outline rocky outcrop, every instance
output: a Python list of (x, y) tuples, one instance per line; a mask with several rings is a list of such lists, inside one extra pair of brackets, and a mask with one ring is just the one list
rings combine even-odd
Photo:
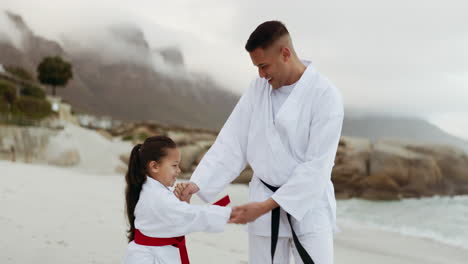
[[(337, 198), (343, 199), (355, 197), (373, 200), (395, 200), (403, 198), (439, 195), (455, 195), (468, 194), (468, 156), (462, 151), (449, 146), (422, 144), (412, 144), (395, 140), (383, 140), (372, 142), (367, 139), (343, 136), (340, 141), (332, 174), (332, 178)], [(183, 173), (182, 178), (188, 179), (205, 154), (216, 139), (216, 133), (208, 131), (187, 129), (163, 126), (155, 123), (128, 123), (116, 128), (110, 133), (116, 136), (123, 135), (132, 139), (138, 139), (134, 143), (141, 142), (140, 135), (166, 135), (172, 138), (179, 146), (182, 154), (182, 160), (180, 166)], [(248, 166), (234, 182), (239, 183), (248, 183), (253, 175), (252, 169)], [(123, 162), (129, 157), (122, 157)]]
[(5, 125), (0, 125), (0, 160), (8, 160), (29, 163), (40, 163), (61, 166), (74, 166), (80, 162), (80, 156), (77, 150), (61, 144), (56, 144), (53, 139), (58, 135), (61, 130), (44, 127), (25, 127)]
[(458, 150), (452, 147), (437, 145), (410, 144), (394, 140), (382, 140), (371, 144), (370, 140), (342, 137), (338, 151), (332, 175), (332, 179), (335, 185), (336, 194), (338, 198), (346, 198), (357, 197), (375, 200), (388, 200), (412, 197), (419, 197), (437, 195), (455, 195), (468, 194), (468, 157), (462, 150)]
[[(351, 137), (342, 137), (339, 144), (334, 167), (332, 171), (332, 180), (334, 184), (337, 198), (343, 199), (356, 197), (373, 200), (395, 200), (403, 198), (439, 195), (459, 195), (468, 194), (468, 155), (464, 152), (453, 147), (439, 145), (415, 144), (394, 140), (381, 140), (373, 142), (367, 139)], [(63, 143), (68, 142), (67, 133), (60, 133), (60, 129), (36, 127), (0, 126), (0, 159), (49, 164), (61, 166), (73, 166), (84, 161), (85, 156), (80, 157), (79, 151), (75, 149), (78, 145)], [(179, 146), (182, 156), (182, 160), (180, 165), (182, 172), (181, 178), (188, 179), (205, 154), (215, 141), (217, 135), (214, 131), (176, 127), (171, 127), (152, 122), (123, 123), (109, 130), (95, 131), (103, 137), (95, 138), (90, 142), (104, 141), (110, 144), (116, 138), (126, 138), (134, 144), (142, 142), (146, 137), (154, 135), (166, 135), (172, 138)], [(120, 160), (124, 163), (116, 162), (115, 170), (123, 175), (126, 171), (131, 145), (119, 150)], [(235, 180), (234, 183), (248, 183), (254, 171), (248, 166)], [(84, 132), (77, 128), (77, 136)]]
[(361, 182), (368, 174), (370, 164), (369, 162), (372, 145), (370, 141), (366, 139), (353, 138), (347, 137), (343, 137), (340, 141), (335, 161), (335, 165), (333, 169), (333, 180), (337, 197), (342, 198), (348, 198), (352, 197), (354, 193), (349, 191), (350, 187), (354, 189), (359, 187)]
[[(181, 161), (180, 166), (182, 173), (180, 177), (184, 179), (189, 179), (191, 175), (205, 154), (215, 141), (216, 137), (216, 133), (212, 131), (200, 129), (192, 129), (180, 127), (171, 127), (156, 123), (157, 122), (137, 122), (135, 123), (122, 123), (121, 125), (109, 130), (109, 133), (116, 137), (122, 137), (132, 141), (133, 144), (141, 143), (147, 136), (162, 135), (166, 135), (175, 141), (181, 152)], [(250, 168), (248, 165), (243, 172), (234, 181), (234, 183), (249, 183), (254, 171)], [(127, 164), (129, 159), (129, 154), (119, 156), (120, 160)], [(124, 168), (118, 168), (119, 171), (124, 171)]]

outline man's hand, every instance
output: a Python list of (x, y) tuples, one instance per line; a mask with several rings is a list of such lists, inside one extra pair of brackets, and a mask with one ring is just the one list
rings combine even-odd
[(240, 206), (233, 207), (229, 223), (244, 224), (251, 222), (255, 220), (262, 215), (266, 213), (279, 206), (273, 199), (269, 198), (269, 199), (263, 202), (254, 202), (250, 203)]
[(185, 202), (189, 203), (192, 195), (199, 191), (199, 190), (198, 186), (194, 183), (190, 182), (186, 182), (184, 183), (178, 183), (175, 188), (174, 192), (177, 198), (182, 201), (187, 201)]

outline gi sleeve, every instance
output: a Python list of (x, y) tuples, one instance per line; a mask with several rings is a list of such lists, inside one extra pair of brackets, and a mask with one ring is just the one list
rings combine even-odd
[[(180, 236), (195, 232), (223, 232), (231, 213), (231, 208), (214, 205), (192, 205), (178, 200), (175, 196), (167, 197), (167, 205), (164, 209), (164, 217), (162, 217), (162, 221), (164, 221), (164, 225), (167, 229), (174, 233), (175, 236)], [(157, 210), (153, 213), (161, 214), (163, 212)]]
[(211, 201), (231, 182), (238, 177), (247, 164), (246, 153), (247, 145), (248, 131), (251, 119), (253, 94), (255, 87), (255, 80), (246, 92), (240, 99), (218, 135), (214, 143), (202, 159), (192, 175), (190, 180), (200, 187), (198, 194), (201, 199), (207, 202)]

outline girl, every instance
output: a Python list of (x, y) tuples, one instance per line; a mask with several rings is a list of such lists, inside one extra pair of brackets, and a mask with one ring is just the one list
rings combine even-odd
[(173, 186), (177, 177), (181, 172), (178, 166), (181, 158), (181, 154), (176, 145), (170, 138), (163, 136), (148, 137), (143, 144), (138, 144), (132, 149), (126, 179), (126, 211), (130, 228), (128, 232), (128, 244), (125, 264), (142, 264), (149, 263), (153, 264), (164, 263), (188, 263), (188, 257), (186, 253), (184, 235), (193, 232), (201, 231), (210, 232), (222, 232), (230, 216), (232, 209), (215, 205), (191, 205), (186, 201), (179, 201), (169, 187)]

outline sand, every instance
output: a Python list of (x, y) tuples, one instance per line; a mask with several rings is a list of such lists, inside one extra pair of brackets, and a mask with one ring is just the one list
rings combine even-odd
[[(46, 263), (50, 264), (61, 263), (122, 263), (126, 247), (124, 205), (123, 193), (124, 187), (123, 175), (104, 175), (65, 168), (0, 161), (0, 255), (0, 263)], [(340, 226), (344, 230), (335, 237), (335, 263), (382, 263), (426, 263), (468, 263), (468, 251), (427, 240), (360, 227)], [(188, 235), (188, 249), (192, 263), (247, 263), (247, 234), (243, 225), (228, 225), (225, 232), (216, 234), (200, 233)], [(245, 203), (247, 196), (247, 187), (243, 185), (231, 185), (224, 193), (229, 193), (234, 205)], [(201, 202), (195, 198), (194, 203)]]

